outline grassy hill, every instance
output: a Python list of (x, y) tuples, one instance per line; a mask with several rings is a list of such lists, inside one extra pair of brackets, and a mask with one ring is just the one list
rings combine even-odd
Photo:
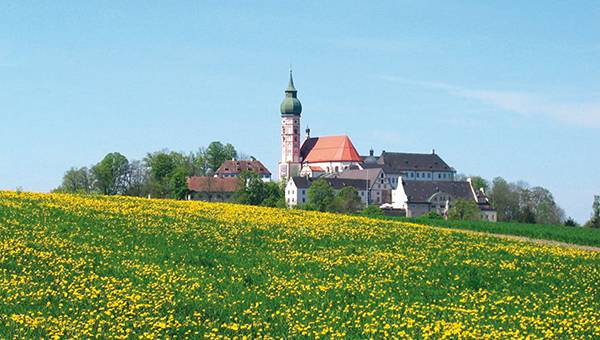
[(402, 335), (417, 337), (521, 337), (528, 334), (538, 337), (600, 337), (600, 254), (596, 252), (519, 242), (396, 221), (235, 205), (112, 197), (90, 197), (0, 192), (0, 337), (100, 336), (105, 337), (225, 336), (324, 337), (345, 336), (357, 338)]
[(382, 216), (376, 218), (424, 224), (446, 228), (470, 230), (488, 233), (522, 236), (537, 239), (552, 240), (562, 242), (589, 246), (600, 247), (600, 229), (587, 228), (583, 227), (570, 227), (559, 225), (530, 224), (506, 222), (472, 221), (458, 221), (439, 219), (415, 218), (393, 217)]

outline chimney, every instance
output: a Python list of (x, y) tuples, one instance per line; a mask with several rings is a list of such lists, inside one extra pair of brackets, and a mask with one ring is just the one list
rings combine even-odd
[(305, 129), (306, 135), (306, 139), (309, 139), (310, 137), (310, 129), (307, 125), (306, 131)]
[(432, 149), (432, 154), (436, 155), (435, 154), (435, 149)]
[(374, 156), (374, 150), (372, 148), (369, 150), (369, 154), (371, 157)]

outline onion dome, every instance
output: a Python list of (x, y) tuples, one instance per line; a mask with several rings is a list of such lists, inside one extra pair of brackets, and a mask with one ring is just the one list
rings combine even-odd
[(285, 92), (285, 97), (280, 106), (280, 110), (282, 115), (290, 116), (291, 115), (296, 116), (300, 116), (302, 110), (302, 106), (300, 102), (297, 97), (297, 91), (295, 87), (293, 81), (292, 72), (290, 69), (290, 77), (288, 86)]

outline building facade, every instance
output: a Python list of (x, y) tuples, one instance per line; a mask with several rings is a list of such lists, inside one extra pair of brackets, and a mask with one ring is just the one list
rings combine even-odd
[[(288, 179), (285, 189), (285, 200), (288, 207), (301, 206), (305, 205), (308, 201), (308, 190), (315, 180), (316, 179), (305, 177), (298, 176)], [(322, 177), (332, 188), (335, 193), (344, 188), (350, 186), (356, 189), (363, 205), (366, 206), (368, 201), (367, 194), (368, 181), (360, 179), (346, 179), (338, 178)]]
[(235, 192), (239, 189), (239, 179), (232, 177), (197, 176), (187, 177), (187, 183), (189, 192), (187, 199), (190, 200), (198, 200), (210, 202), (229, 202), (233, 200)]
[(326, 175), (327, 178), (354, 179), (366, 180), (367, 202), (368, 205), (373, 205), (392, 204), (392, 191), (393, 187), (382, 168), (374, 168), (372, 169), (349, 169), (342, 172)]
[(470, 180), (464, 181), (450, 181), (446, 180), (438, 181), (433, 181), (413, 180), (405, 181), (400, 176), (400, 183), (392, 192), (392, 206), (397, 209), (406, 211), (406, 217), (418, 217), (429, 212), (435, 212), (441, 215), (446, 215), (448, 211), (456, 200), (461, 200), (472, 201), (476, 203), (480, 211), (480, 219), (496, 222), (496, 213), (489, 204), (489, 200), (483, 191), (475, 191)]
[(430, 154), (389, 152), (383, 151), (379, 157), (374, 157), (371, 152), (370, 156), (364, 157), (364, 167), (382, 167), (394, 187), (397, 187), (401, 179), (407, 181), (453, 181), (456, 171), (451, 167), (440, 157), (434, 151)]

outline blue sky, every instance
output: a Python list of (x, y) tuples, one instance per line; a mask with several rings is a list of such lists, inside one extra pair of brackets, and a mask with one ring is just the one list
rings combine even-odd
[(526, 182), (549, 188), (567, 213), (582, 222), (590, 216), (593, 193), (600, 193), (600, 7), (597, 2), (506, 1), (490, 2), (475, 1), (285, 2), (182, 1), (176, 2), (60, 2), (3, 1), (0, 8), (0, 188), (47, 191), (57, 186), (66, 168), (94, 164), (108, 152), (119, 151), (131, 159), (141, 159), (148, 152), (165, 148), (188, 152), (216, 140), (233, 143), (241, 151), (263, 160), (274, 173), (279, 156), (279, 105), (286, 85), (289, 63), (293, 64), (295, 80), (303, 106), (303, 126), (310, 125), (313, 135), (348, 134), (362, 154), (372, 147), (377, 151), (430, 152), (433, 148), (459, 172)]

